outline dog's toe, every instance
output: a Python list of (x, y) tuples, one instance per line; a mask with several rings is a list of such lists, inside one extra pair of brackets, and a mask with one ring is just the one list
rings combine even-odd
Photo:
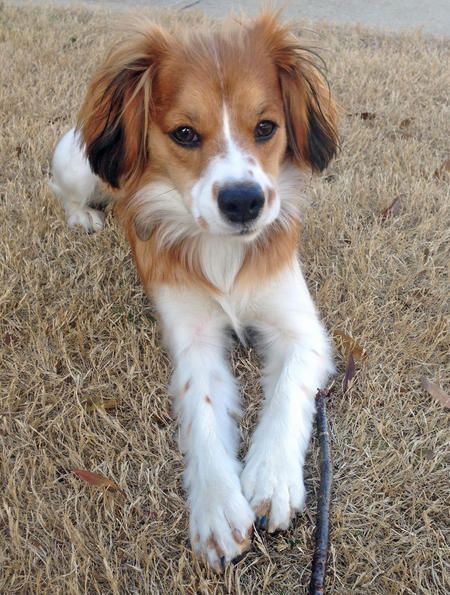
[(251, 539), (254, 517), (251, 507), (240, 492), (229, 494), (217, 501), (205, 500), (201, 506), (200, 502), (192, 509), (190, 522), (192, 546), (196, 554), (213, 568), (215, 572), (221, 573), (229, 563), (239, 557), (248, 550), (251, 544)]
[(100, 211), (90, 208), (84, 208), (82, 209), (73, 210), (67, 217), (67, 223), (70, 228), (80, 226), (88, 233), (93, 233), (103, 229), (105, 220), (105, 215)]

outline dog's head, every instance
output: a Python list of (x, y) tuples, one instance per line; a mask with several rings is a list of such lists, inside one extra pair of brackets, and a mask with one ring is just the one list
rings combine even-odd
[[(283, 165), (287, 160), (299, 167), (320, 171), (327, 166), (337, 149), (336, 108), (325, 80), (313, 59), (313, 54), (303, 47), (289, 29), (279, 23), (274, 15), (265, 13), (253, 22), (206, 33), (194, 32), (177, 35), (154, 25), (140, 27), (114, 48), (92, 81), (81, 111), (79, 124), (92, 170), (109, 185), (135, 194), (159, 180), (168, 188), (166, 210), (185, 214), (200, 233), (232, 235), (250, 240), (281, 214), (277, 179)], [(152, 202), (152, 193), (141, 194), (141, 202)], [(137, 221), (141, 237), (146, 235), (145, 225)], [(159, 193), (158, 204), (165, 200)]]

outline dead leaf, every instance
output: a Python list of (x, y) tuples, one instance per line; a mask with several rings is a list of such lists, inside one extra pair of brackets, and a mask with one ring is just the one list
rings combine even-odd
[(48, 118), (48, 123), (50, 124), (54, 124), (60, 121), (68, 119), (66, 118), (68, 117), (61, 115), (60, 116), (56, 116), (49, 119)]
[(328, 183), (333, 183), (337, 178), (338, 177), (337, 174), (330, 174), (328, 175), (323, 177), (323, 180)]
[(376, 118), (376, 114), (372, 112), (355, 112), (357, 113), (352, 113), (348, 114), (349, 116), (354, 117), (358, 117), (363, 120), (373, 120)]
[(367, 355), (366, 350), (358, 344), (358, 343), (354, 338), (347, 334), (342, 331), (334, 330), (332, 333), (343, 353), (346, 357), (351, 352), (355, 360), (360, 360), (364, 359)]
[(84, 403), (87, 412), (92, 412), (101, 409), (109, 410), (118, 407), (120, 402), (116, 399), (110, 399), (104, 400), (100, 398), (96, 398), (98, 399), (93, 399), (89, 400)]
[(437, 401), (438, 401), (446, 407), (450, 409), (450, 397), (439, 385), (424, 377), (421, 380), (421, 384), (422, 388), (426, 391)]
[(6, 332), (3, 337), (3, 341), (6, 346), (10, 346), (15, 342), (15, 338), (14, 335), (8, 332)]
[(73, 472), (76, 476), (91, 485), (96, 487), (105, 488), (112, 491), (118, 491), (123, 492), (119, 485), (106, 477), (99, 474), (93, 473), (89, 471), (80, 469), (74, 469)]
[(439, 168), (436, 169), (434, 173), (434, 177), (438, 179), (444, 179), (448, 176), (450, 175), (450, 159), (448, 159), (441, 164)]
[(401, 197), (399, 196), (392, 201), (392, 203), (381, 212), (381, 220), (385, 220), (391, 217), (399, 215), (402, 209), (402, 204)]
[(348, 355), (347, 363), (344, 377), (343, 382), (343, 391), (345, 393), (351, 384), (351, 380), (355, 377), (355, 364), (353, 354), (351, 350)]
[(411, 118), (407, 118), (403, 119), (400, 123), (399, 128), (403, 130), (409, 127), (413, 121), (414, 119), (412, 116)]

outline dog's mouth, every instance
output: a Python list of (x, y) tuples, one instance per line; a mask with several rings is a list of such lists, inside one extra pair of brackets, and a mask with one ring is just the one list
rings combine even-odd
[(200, 216), (195, 218), (198, 227), (204, 232), (214, 235), (222, 235), (237, 238), (241, 238), (246, 240), (251, 239), (260, 233), (261, 227), (257, 225), (242, 224), (233, 226), (227, 226), (229, 229), (222, 229), (214, 232), (211, 228), (206, 219)]
[(262, 230), (260, 227), (254, 226), (244, 226), (232, 233), (232, 236), (241, 239), (246, 242), (250, 241), (256, 238)]
[(242, 236), (246, 236), (251, 234), (256, 231), (254, 227), (246, 226), (245, 226), (241, 228), (239, 232), (237, 232), (237, 235)]

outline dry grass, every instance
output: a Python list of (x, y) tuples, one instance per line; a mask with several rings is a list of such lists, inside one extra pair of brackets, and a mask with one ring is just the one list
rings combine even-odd
[[(187, 520), (180, 480), (182, 464), (174, 439), (175, 428), (166, 391), (170, 364), (160, 345), (157, 324), (137, 279), (126, 245), (111, 216), (105, 232), (89, 237), (66, 229), (60, 209), (46, 187), (49, 160), (55, 139), (73, 122), (88, 77), (111, 36), (102, 27), (102, 13), (85, 11), (0, 7), (1, 104), (0, 155), (0, 367), (1, 379), (0, 426), (2, 501), (0, 521), (1, 593), (302, 593), (309, 580), (317, 480), (317, 443), (313, 443), (308, 465), (308, 510), (286, 534), (258, 537), (250, 554), (219, 579), (193, 562), (187, 543)], [(446, 411), (419, 388), (423, 374), (448, 388), (447, 282), (445, 275), (450, 207), (448, 183), (432, 174), (448, 154), (448, 44), (417, 35), (387, 35), (358, 28), (320, 26), (321, 44), (327, 46), (331, 82), (344, 108), (342, 153), (325, 177), (312, 181), (310, 192), (316, 207), (308, 212), (304, 227), (303, 259), (310, 286), (329, 328), (345, 330), (357, 338), (369, 353), (347, 395), (338, 391), (330, 408), (335, 474), (329, 583), (332, 593), (448, 593), (444, 570), (448, 562), (448, 467), (445, 462), (448, 421)], [(255, 419), (258, 398), (257, 363), (253, 354), (238, 350), (233, 357), (248, 409), (243, 425), (244, 444)], [(100, 472), (122, 485), (125, 494), (105, 493), (85, 485), (70, 472), (77, 467)], [(382, 222), (378, 213), (401, 195), (402, 212)], [(89, 411), (85, 404), (97, 399), (118, 399), (116, 409)], [(374, 120), (347, 115), (368, 111), (375, 114)], [(338, 355), (340, 382), (343, 370), (342, 358)]]

